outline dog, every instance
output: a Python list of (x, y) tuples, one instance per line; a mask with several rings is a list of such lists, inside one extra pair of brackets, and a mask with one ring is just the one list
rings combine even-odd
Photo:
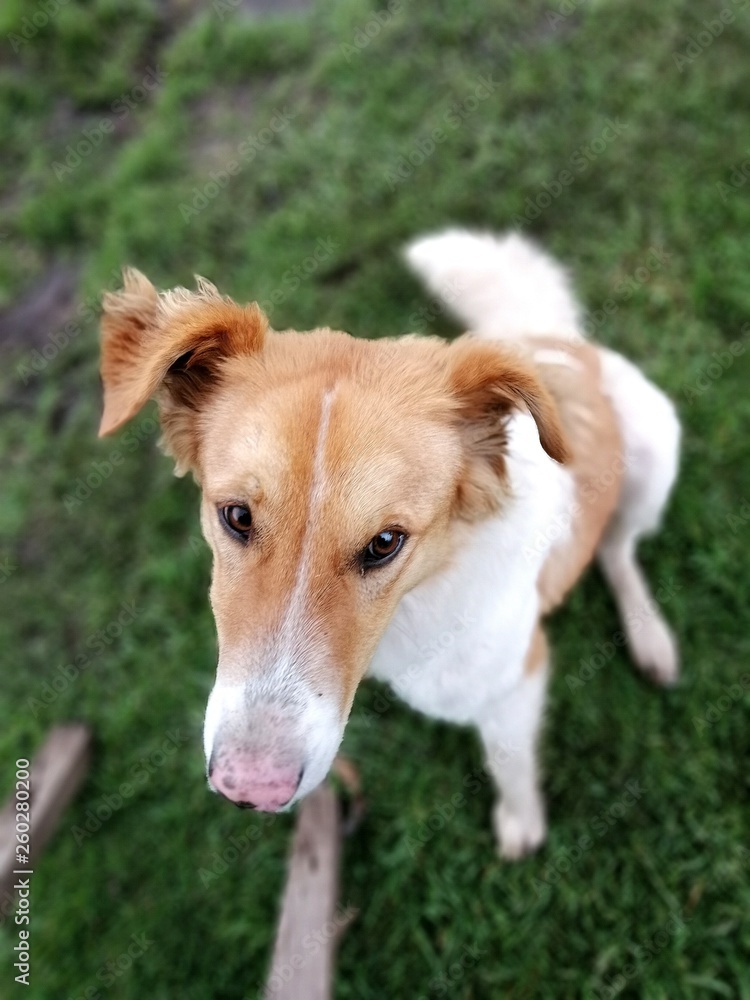
[(158, 291), (140, 272), (125, 269), (123, 290), (104, 295), (102, 326), (103, 435), (117, 430), (155, 396), (159, 406), (163, 448), (175, 461), (177, 475), (191, 471), (202, 489), (201, 524), (214, 558), (210, 596), (218, 634), (218, 669), (205, 714), (204, 743), (209, 787), (238, 805), (268, 811), (287, 809), (323, 781), (337, 752), (359, 682), (368, 674), (389, 683), (410, 706), (432, 717), (477, 727), (500, 796), (492, 812), (499, 851), (504, 858), (516, 859), (542, 845), (547, 830), (536, 753), (550, 662), (542, 620), (563, 598), (595, 557), (613, 593), (636, 666), (666, 686), (678, 679), (678, 651), (635, 557), (638, 539), (657, 528), (678, 471), (680, 427), (671, 402), (623, 356), (588, 342), (567, 272), (527, 238), (453, 229), (412, 242), (405, 260), (470, 332), (452, 341), (414, 334), (367, 341), (325, 328), (304, 332), (272, 330), (257, 303), (240, 307), (200, 277), (195, 290)]

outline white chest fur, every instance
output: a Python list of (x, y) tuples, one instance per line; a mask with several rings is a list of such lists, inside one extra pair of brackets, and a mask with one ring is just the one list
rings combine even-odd
[(417, 586), (403, 598), (373, 658), (369, 675), (388, 682), (409, 705), (433, 717), (459, 723), (479, 720), (520, 678), (539, 607), (536, 586), (540, 567), (552, 545), (565, 541), (557, 531), (551, 541), (546, 530), (572, 505), (572, 481), (569, 473), (543, 453), (532, 417), (522, 414), (513, 418), (509, 427), (508, 470), (512, 495), (501, 514), (462, 530), (453, 559), (445, 570)]

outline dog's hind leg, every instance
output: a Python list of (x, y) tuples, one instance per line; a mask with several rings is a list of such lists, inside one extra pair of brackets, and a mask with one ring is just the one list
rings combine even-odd
[(616, 412), (623, 442), (623, 472), (621, 493), (618, 504), (598, 549), (598, 562), (613, 592), (625, 629), (633, 659), (639, 668), (659, 683), (667, 685), (675, 682), (678, 675), (678, 655), (675, 640), (659, 609), (636, 558), (636, 549), (639, 539), (657, 529), (677, 474), (679, 455), (680, 427), (672, 403), (634, 366), (613, 351), (601, 350), (605, 390)]
[(500, 797), (493, 810), (493, 822), (500, 854), (507, 859), (517, 859), (537, 849), (545, 841), (546, 829), (544, 805), (539, 786), (536, 744), (543, 712), (548, 673), (547, 646), (541, 629), (536, 630), (524, 674), (513, 689), (497, 702), (488, 701), (486, 715), (477, 723), (486, 753), (486, 768), (498, 786)]

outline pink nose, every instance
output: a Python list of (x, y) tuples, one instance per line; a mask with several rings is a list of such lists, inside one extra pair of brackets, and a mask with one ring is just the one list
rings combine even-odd
[(302, 768), (297, 766), (279, 766), (268, 760), (250, 758), (238, 755), (222, 754), (211, 766), (209, 772), (210, 783), (220, 793), (239, 806), (270, 812), (276, 811), (289, 802), (298, 788), (302, 775)]

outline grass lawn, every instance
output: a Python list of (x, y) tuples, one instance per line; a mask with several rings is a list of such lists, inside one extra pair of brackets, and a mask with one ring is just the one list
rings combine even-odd
[(451, 222), (497, 228), (521, 225), (572, 266), (594, 336), (633, 357), (677, 401), (685, 427), (682, 474), (662, 533), (643, 548), (643, 559), (681, 643), (685, 678), (673, 692), (655, 691), (635, 675), (623, 650), (607, 644), (620, 624), (595, 570), (551, 622), (556, 664), (543, 749), (551, 835), (540, 855), (511, 866), (497, 858), (489, 822), (492, 794), (474, 735), (420, 718), (371, 683), (358, 694), (343, 748), (361, 768), (370, 811), (344, 850), (341, 901), (359, 912), (341, 941), (336, 1000), (644, 998), (750, 998), (750, 803), (748, 784), (750, 465), (748, 459), (750, 307), (750, 75), (748, 2), (480, 2), (395, 3), (388, 17), (357, 0), (336, 0), (295, 18), (255, 20), (230, 0), (201, 5), (75, 0), (42, 17), (45, 6), (6, 0), (0, 14), (5, 53), (0, 64), (0, 307), (3, 338), (0, 539), (0, 791), (8, 794), (17, 757), (31, 757), (53, 722), (83, 718), (96, 732), (91, 774), (33, 875), (32, 987), (13, 983), (14, 925), (0, 930), (0, 995), (48, 1000), (254, 1000), (265, 977), (293, 817), (249, 816), (206, 792), (200, 725), (216, 662), (207, 550), (199, 537), (197, 487), (171, 477), (150, 407), (116, 438), (98, 441), (97, 299), (123, 263), (135, 264), (161, 286), (190, 283), (197, 271), (237, 298), (265, 303), (275, 327), (328, 325), (368, 337), (417, 330), (456, 331), (406, 272), (398, 248), (413, 235)]

